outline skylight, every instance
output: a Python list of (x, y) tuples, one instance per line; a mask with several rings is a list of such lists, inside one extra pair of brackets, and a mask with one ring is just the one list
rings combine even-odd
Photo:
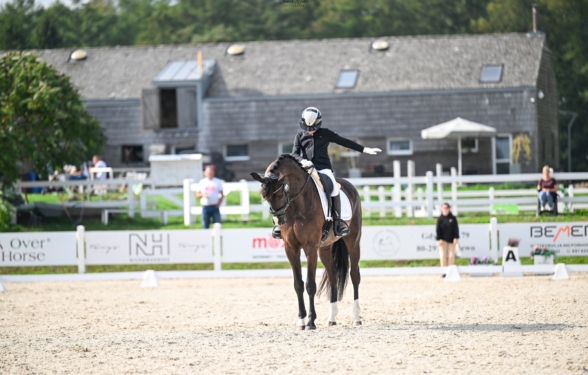
[(480, 83), (497, 83), (501, 82), (503, 70), (503, 64), (497, 65), (484, 65), (481, 72), (480, 79)]
[(357, 70), (341, 70), (339, 74), (338, 79), (336, 84), (336, 88), (354, 88), (356, 84), (359, 71)]

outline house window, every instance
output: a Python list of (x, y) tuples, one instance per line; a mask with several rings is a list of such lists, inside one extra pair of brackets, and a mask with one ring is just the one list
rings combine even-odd
[(482, 83), (497, 83), (501, 82), (503, 70), (503, 64), (499, 64), (497, 65), (484, 65), (481, 70), (480, 81)]
[(177, 98), (176, 89), (160, 89), (161, 107), (161, 128), (178, 128), (177, 103)]
[(495, 139), (495, 168), (496, 174), (510, 174), (511, 156), (511, 144), (512, 142), (511, 135), (505, 135), (503, 136), (497, 136)]
[(292, 154), (293, 144), (292, 142), (280, 142), (278, 145), (278, 156), (282, 155), (283, 154)]
[(122, 157), (121, 159), (122, 163), (127, 163), (142, 162), (144, 161), (143, 150), (143, 145), (123, 145), (122, 148), (122, 154), (121, 152)]
[(390, 155), (412, 155), (413, 153), (412, 140), (405, 138), (387, 138), (387, 153)]
[(478, 152), (478, 139), (476, 138), (463, 138), (465, 139), (461, 139), (461, 144), (462, 152), (470, 152), (474, 153)]
[(359, 71), (357, 70), (341, 70), (339, 74), (338, 79), (336, 84), (336, 88), (354, 88), (356, 84)]
[(248, 144), (235, 144), (231, 145), (225, 145), (225, 159), (229, 161), (240, 161), (249, 160), (249, 155)]

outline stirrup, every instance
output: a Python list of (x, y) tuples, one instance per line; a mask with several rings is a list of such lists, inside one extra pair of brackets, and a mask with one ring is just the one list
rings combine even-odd
[(334, 232), (337, 237), (343, 237), (349, 234), (350, 230), (349, 226), (344, 220), (337, 218), (335, 222), (334, 228)]
[(282, 239), (281, 232), (281, 230), (279, 226), (274, 226), (271, 234), (274, 239)]

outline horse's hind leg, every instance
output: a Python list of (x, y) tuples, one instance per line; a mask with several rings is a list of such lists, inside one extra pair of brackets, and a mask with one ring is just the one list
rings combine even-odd
[(353, 325), (358, 326), (362, 325), (360, 314), (360, 309), (358, 291), (361, 278), (360, 273), (359, 265), (360, 255), (360, 250), (358, 241), (349, 241), (347, 244), (348, 246), (351, 266), (350, 273), (354, 291), (353, 318)]
[(294, 288), (296, 292), (298, 299), (299, 311), (298, 316), (297, 327), (300, 331), (305, 329), (305, 324), (304, 319), (307, 315), (305, 307), (303, 294), (304, 292), (304, 283), (302, 278), (300, 258), (300, 249), (287, 244), (286, 245), (286, 255), (287, 255), (293, 272), (294, 282)]
[(330, 297), (330, 311), (329, 316), (327, 320), (327, 325), (330, 326), (336, 325), (336, 317), (338, 312), (337, 299), (337, 284), (337, 275), (333, 259), (331, 246), (327, 246), (319, 249), (320, 255), (321, 260), (324, 266), (328, 281), (329, 285)]

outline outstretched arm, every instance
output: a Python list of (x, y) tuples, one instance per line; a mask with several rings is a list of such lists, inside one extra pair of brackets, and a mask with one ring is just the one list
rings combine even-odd
[(365, 147), (359, 144), (341, 136), (334, 132), (331, 132), (330, 142), (332, 142), (356, 151), (374, 155), (382, 150), (378, 148), (373, 148)]

